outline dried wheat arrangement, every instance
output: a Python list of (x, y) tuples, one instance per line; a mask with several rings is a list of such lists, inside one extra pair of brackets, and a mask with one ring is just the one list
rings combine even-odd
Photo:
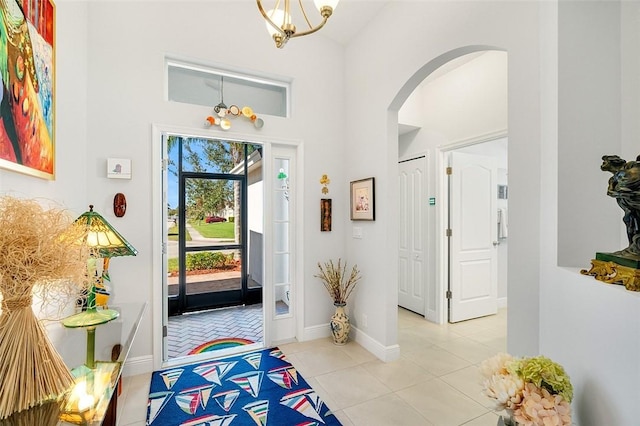
[(38, 406), (26, 411), (19, 412), (12, 415), (5, 419), (0, 419), (0, 426), (57, 426), (60, 422), (60, 407), (56, 401), (52, 401)]
[(57, 398), (73, 383), (73, 377), (50, 341), (43, 326), (34, 314), (32, 307), (32, 291), (37, 284), (44, 303), (56, 299), (60, 293), (77, 294), (86, 284), (86, 268), (88, 253), (82, 242), (85, 230), (73, 224), (73, 220), (67, 211), (57, 208), (44, 209), (38, 201), (4, 196), (0, 198), (0, 292), (2, 296), (2, 313), (0, 317), (0, 377), (2, 381), (0, 388), (0, 419), (5, 419), (14, 413), (34, 407)]

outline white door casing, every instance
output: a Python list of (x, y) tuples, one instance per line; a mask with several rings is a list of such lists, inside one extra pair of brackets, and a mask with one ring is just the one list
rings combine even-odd
[(449, 158), (451, 170), (449, 177), (449, 227), (451, 235), (449, 239), (449, 322), (456, 322), (497, 313), (497, 161), (491, 157), (455, 152), (451, 152)]
[[(267, 347), (277, 343), (294, 341), (298, 336), (299, 330), (298, 320), (300, 312), (301, 288), (297, 285), (300, 276), (297, 269), (299, 251), (297, 250), (299, 233), (298, 221), (297, 184), (301, 178), (298, 172), (298, 146), (272, 144), (265, 147), (265, 158), (266, 162), (264, 170), (265, 188), (265, 250), (263, 299), (265, 320), (264, 325), (264, 342)], [(287, 178), (278, 178), (282, 171)], [(283, 310), (284, 303), (288, 307)]]
[(425, 296), (428, 258), (427, 233), (427, 161), (425, 155), (417, 158), (400, 162), (398, 166), (399, 170), (398, 178), (399, 206), (398, 224), (399, 230), (398, 289), (398, 305), (421, 315), (425, 315)]

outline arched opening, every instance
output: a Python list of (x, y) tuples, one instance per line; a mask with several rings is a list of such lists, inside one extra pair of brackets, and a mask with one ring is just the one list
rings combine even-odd
[(507, 241), (506, 237), (507, 167), (507, 55), (504, 49), (490, 46), (477, 45), (458, 48), (445, 53), (431, 60), (413, 74), (401, 88), (389, 106), (390, 128), (398, 126), (398, 136), (390, 136), (389, 144), (398, 144), (400, 215), (398, 223), (399, 248), (398, 305), (402, 306), (409, 300), (409, 309), (436, 323), (443, 323), (450, 320), (449, 253), (449, 242), (446, 232), (449, 227), (448, 179), (446, 175), (449, 153), (455, 151), (472, 151), (474, 155), (495, 157), (496, 169), (494, 177), (487, 181), (487, 187), (496, 199), (486, 205), (492, 212), (485, 223), (489, 240), (485, 237), (486, 253), (493, 253), (493, 270), (487, 267), (485, 284), (475, 283), (471, 297), (477, 300), (490, 297), (489, 305), (495, 307), (489, 312), (472, 314), (478, 316), (495, 313), (498, 308), (506, 306), (506, 271)]

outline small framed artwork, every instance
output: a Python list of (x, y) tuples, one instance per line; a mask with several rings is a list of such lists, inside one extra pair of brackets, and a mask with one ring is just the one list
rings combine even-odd
[(131, 159), (115, 158), (107, 158), (107, 178), (126, 179), (131, 179)]
[(332, 209), (332, 199), (321, 199), (321, 231), (325, 232), (326, 231), (331, 231), (332, 217), (331, 211)]
[(371, 221), (375, 220), (375, 208), (374, 177), (364, 179), (351, 182), (350, 197), (350, 216), (351, 220), (356, 220)]

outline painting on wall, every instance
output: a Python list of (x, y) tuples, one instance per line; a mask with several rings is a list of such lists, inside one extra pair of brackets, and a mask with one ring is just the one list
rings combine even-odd
[(324, 232), (331, 231), (332, 221), (332, 199), (321, 199), (321, 231)]
[(351, 212), (350, 216), (351, 220), (360, 220), (371, 221), (375, 220), (374, 179), (373, 177), (351, 182), (350, 197)]
[(2, 85), (0, 104), (0, 167), (50, 180), (54, 179), (55, 150), (54, 137), (54, 107), (55, 7), (51, 0), (7, 0), (0, 4), (1, 17), (0, 24), (3, 41), (0, 45), (0, 74)]

